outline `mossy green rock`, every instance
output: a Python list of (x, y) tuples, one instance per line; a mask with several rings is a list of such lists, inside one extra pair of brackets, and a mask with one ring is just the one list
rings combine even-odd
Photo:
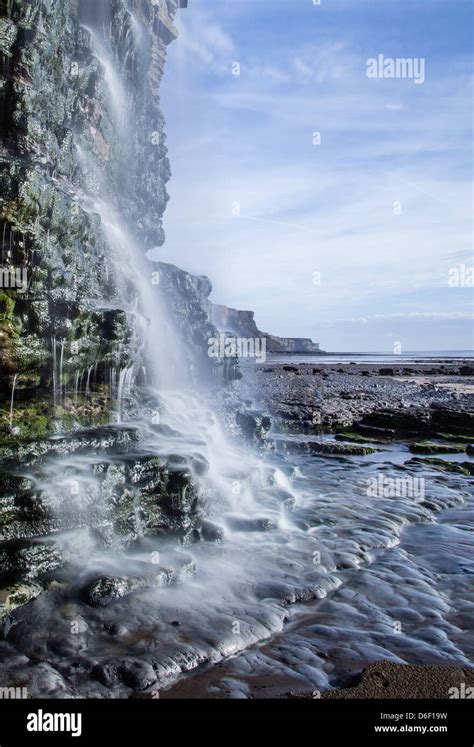
[(354, 444), (333, 442), (327, 441), (323, 442), (317, 441), (284, 441), (283, 444), (284, 449), (290, 452), (301, 452), (316, 456), (321, 455), (348, 456), (363, 456), (375, 453), (377, 449), (360, 444)]
[(466, 451), (466, 447), (461, 443), (440, 443), (428, 441), (423, 441), (411, 444), (410, 444), (409, 448), (412, 453), (431, 454), (456, 453), (463, 453)]
[(464, 435), (460, 435), (445, 433), (437, 433), (436, 436), (437, 439), (442, 439), (450, 443), (469, 444), (474, 444), (474, 436)]
[(17, 608), (35, 599), (43, 590), (41, 586), (37, 584), (26, 584), (18, 583), (6, 588), (0, 589), (0, 618), (4, 615), (10, 613)]
[(345, 441), (362, 444), (377, 443), (386, 443), (391, 440), (387, 438), (383, 438), (375, 436), (372, 438), (365, 436), (352, 432), (343, 432), (335, 434), (335, 440), (345, 442)]
[[(14, 289), (0, 292), (0, 387), (5, 395), (12, 390), (14, 374), (27, 374), (41, 392), (51, 391), (54, 359), (63, 358), (63, 384), (67, 386), (94, 365), (98, 382), (107, 383), (108, 366), (124, 367), (139, 360), (140, 345), (123, 310), (124, 302), (133, 304), (135, 291), (117, 276), (99, 216), (85, 206), (80, 194), (87, 193), (89, 175), (82, 169), (78, 152), (92, 153), (109, 186), (111, 196), (117, 191), (116, 154), (118, 147), (110, 117), (108, 95), (101, 66), (91, 50), (89, 32), (82, 26), (81, 5), (73, 0), (27, 3), (14, 0), (1, 10), (0, 47), (8, 63), (0, 92), (4, 138), (0, 174), (0, 235), (2, 258), (8, 249), (11, 264), (26, 269), (29, 289), (23, 294)], [(162, 243), (161, 217), (168, 199), (163, 186), (169, 174), (164, 147), (142, 147), (135, 167), (144, 175), (134, 195), (124, 195), (128, 212), (139, 211), (155, 244)], [(153, 161), (154, 196), (153, 205), (154, 231), (149, 227), (150, 217), (136, 198), (151, 181), (138, 163), (142, 157)], [(111, 33), (118, 46), (132, 20), (124, 2), (117, 1), (112, 8)], [(160, 132), (164, 123), (160, 113), (155, 126)], [(144, 132), (137, 132), (137, 149)], [(159, 107), (157, 96), (149, 106)], [(136, 223), (136, 215), (130, 215), (131, 224)]]
[(474, 463), (468, 462), (450, 462), (450, 461), (432, 457), (434, 458), (413, 458), (406, 463), (411, 464), (417, 464), (423, 466), (423, 465), (432, 467), (441, 471), (464, 475), (469, 477), (474, 475)]

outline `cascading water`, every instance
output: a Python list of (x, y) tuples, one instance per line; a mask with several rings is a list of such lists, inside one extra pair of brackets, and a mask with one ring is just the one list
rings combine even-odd
[[(413, 549), (419, 528), (430, 522), (434, 546), (449, 545), (460, 564), (468, 565), (459, 534), (448, 524), (436, 523), (425, 499), (369, 497), (363, 482), (381, 471), (395, 477), (405, 470), (404, 454), (394, 449), (388, 464), (387, 453), (345, 461), (289, 455), (277, 435), (275, 453), (264, 456), (227, 435), (205, 392), (198, 393), (189, 378), (179, 336), (170, 321), (146, 253), (150, 247), (145, 216), (135, 216), (129, 205), (135, 173), (133, 144), (144, 135), (129, 74), (134, 68), (134, 85), (145, 84), (149, 52), (146, 34), (137, 18), (129, 12), (119, 51), (105, 3), (84, 2), (84, 27), (89, 31), (91, 51), (100, 63), (109, 106), (106, 112), (113, 135), (110, 155), (101, 161), (86, 141), (77, 136), (75, 146), (80, 172), (76, 198), (83, 212), (98, 215), (108, 249), (108, 269), (116, 288), (116, 304), (126, 315), (136, 345), (133, 359), (117, 348), (103, 377), (113, 395), (112, 426), (102, 432), (53, 438), (33, 475), (36, 491), (52, 515), (39, 517), (38, 535), (46, 518), (54, 523), (56, 544), (74, 569), (64, 598), (59, 583), (40, 596), (22, 620), (21, 650), (28, 658), (30, 680), (34, 661), (50, 662), (30, 687), (32, 695), (106, 696), (171, 685), (184, 674), (203, 664), (204, 694), (245, 696), (253, 673), (271, 670), (296, 686), (320, 688), (336, 685), (341, 675), (377, 659), (403, 660), (416, 648), (422, 661), (467, 663), (470, 647), (462, 632), (463, 603), (474, 603), (462, 580), (451, 583), (435, 559)], [(449, 489), (432, 478), (427, 499), (459, 521), (460, 505), (472, 499), (456, 475)], [(64, 340), (52, 338), (54, 404), (65, 405)], [(76, 397), (81, 386), (90, 401), (96, 384), (96, 365), (72, 379)], [(37, 620), (49, 619), (46, 631), (27, 636), (28, 630), (44, 629)], [(215, 676), (204, 669), (227, 658)], [(394, 621), (407, 620), (401, 632), (394, 633)], [(15, 659), (15, 676), (21, 676), (21, 667)], [(148, 137), (157, 123), (148, 122)], [(71, 621), (81, 624), (72, 632)]]
[[(275, 579), (289, 576), (284, 563), (279, 571), (273, 567), (279, 546), (290, 543), (294, 528), (286, 513), (294, 502), (290, 482), (283, 472), (237, 444), (230, 443), (217, 417), (187, 379), (179, 338), (168, 319), (157, 289), (151, 282), (152, 268), (138, 242), (121, 217), (120, 204), (109, 189), (107, 175), (81, 142), (75, 145), (86, 188), (78, 197), (82, 210), (99, 215), (109, 250), (109, 257), (121, 304), (139, 342), (137, 361), (123, 363), (118, 352), (117, 368), (110, 369), (110, 387), (116, 396), (116, 420), (141, 431), (140, 452), (160, 457), (168, 463), (184, 463), (198, 492), (199, 511), (212, 515), (220, 523), (205, 530), (220, 541), (227, 534), (224, 544), (217, 553), (209, 544), (203, 549), (188, 549), (196, 561), (198, 576), (184, 593), (183, 602), (194, 596), (195, 604), (205, 588), (205, 597), (214, 601), (210, 611), (201, 608), (202, 624), (210, 630), (226, 605), (244, 605), (255, 582), (271, 573)], [(98, 466), (96, 458), (74, 454), (52, 462), (53, 475), (45, 468), (41, 489), (51, 495), (60, 528), (67, 530), (71, 514), (87, 527), (88, 516), (98, 510), (100, 488), (94, 473)], [(107, 37), (101, 38), (102, 28), (88, 25), (92, 50), (102, 66), (115, 134), (113, 172), (117, 183), (127, 192), (128, 152), (135, 126), (131, 96), (127, 92), (127, 82), (109, 50)], [(149, 573), (150, 556), (157, 552), (165, 560), (170, 550), (168, 541), (149, 540), (132, 554), (93, 552), (81, 575), (81, 581), (99, 573), (130, 574), (140, 569)], [(285, 615), (280, 610), (257, 603), (258, 614), (252, 631), (232, 632), (232, 627), (221, 632), (222, 640), (215, 645), (225, 652), (236, 651), (280, 628)], [(141, 370), (144, 360), (149, 383), (148, 394), (157, 403), (159, 424), (139, 412), (127, 413), (126, 402)], [(63, 345), (57, 362), (57, 343), (54, 339), (54, 391), (61, 400)], [(339, 584), (339, 580), (330, 576), (318, 582), (318, 595)], [(248, 538), (268, 530), (268, 539), (257, 543)], [(308, 555), (318, 542), (308, 537)], [(137, 536), (141, 536), (138, 510), (135, 514)], [(185, 501), (188, 487), (183, 485), (180, 500)], [(253, 568), (256, 552), (261, 553), (257, 569)], [(135, 18), (132, 24), (138, 39), (140, 35)], [(90, 368), (87, 374), (86, 392), (90, 386)], [(68, 493), (71, 500), (64, 506), (63, 496)], [(302, 580), (292, 577), (299, 589)], [(167, 604), (161, 591), (161, 604)], [(177, 598), (170, 589), (171, 599)]]
[[(143, 261), (143, 252), (117, 218), (117, 213), (96, 202), (94, 208), (100, 213), (110, 248), (115, 252), (120, 267), (130, 267), (139, 300), (136, 311), (149, 320), (146, 330), (139, 328), (136, 333), (145, 334), (149, 376), (158, 386), (155, 394), (160, 404), (160, 431), (141, 419), (142, 449), (167, 459), (172, 452), (186, 459), (199, 490), (201, 508), (217, 523), (210, 531), (220, 538), (219, 544), (198, 544), (186, 549), (196, 566), (196, 575), (145, 600), (124, 601), (122, 615), (137, 620), (148, 617), (151, 607), (161, 618), (155, 633), (160, 640), (160, 652), (156, 656), (164, 683), (203, 661), (214, 661), (246, 649), (280, 631), (289, 617), (288, 604), (322, 599), (348, 581), (353, 572), (380, 557), (381, 570), (373, 570), (373, 580), (383, 599), (384, 552), (398, 545), (401, 529), (408, 521), (426, 521), (426, 508), (401, 500), (396, 507), (389, 501), (381, 501), (375, 508), (361, 490), (357, 472), (349, 480), (343, 467), (321, 465), (318, 478), (301, 463), (300, 478), (286, 459), (264, 459), (228, 439), (211, 408), (192, 391), (183, 374), (178, 336), (172, 329), (160, 303), (157, 288), (149, 283), (150, 270)], [(292, 659), (300, 675), (317, 687), (328, 687), (330, 670), (324, 663), (325, 654), (305, 653), (308, 661), (296, 653), (302, 646), (301, 633), (296, 632), (292, 650), (276, 664), (271, 653), (272, 667), (284, 669)], [(125, 86), (110, 60), (103, 60), (104, 46), (99, 44), (97, 51), (104, 64), (114, 111), (123, 111)], [(146, 562), (157, 549), (166, 562), (167, 544), (150, 539), (125, 562)], [(122, 558), (94, 557), (88, 567), (113, 573), (130, 572)], [(129, 118), (117, 120), (117, 131), (123, 139), (117, 151), (126, 156), (134, 116), (129, 108)], [(189, 643), (184, 654), (180, 638), (165, 621), (174, 618), (185, 628)], [(390, 631), (393, 614), (380, 607), (377, 612), (382, 632)], [(252, 653), (236, 668), (241, 681), (243, 672), (252, 671)], [(245, 685), (231, 685), (232, 694), (245, 694)], [(322, 636), (321, 649), (331, 648), (331, 637)], [(361, 651), (367, 657), (371, 643), (361, 642)], [(445, 498), (446, 504), (457, 503), (454, 493)], [(364, 527), (358, 517), (371, 514)], [(360, 615), (356, 605), (350, 606), (352, 615)], [(429, 583), (425, 575), (418, 583)], [(459, 661), (466, 661), (459, 650)]]
[[(175, 444), (167, 430), (164, 438), (148, 427), (146, 422), (134, 420), (146, 434), (146, 447), (151, 452), (165, 457), (175, 448), (180, 455), (193, 459), (199, 451), (203, 453), (209, 468), (203, 476), (202, 470), (193, 474), (193, 480), (200, 485), (201, 495), (221, 501), (221, 509), (250, 512), (258, 509), (254, 497), (255, 481), (264, 486), (271, 479), (285, 486), (287, 499), (291, 497), (289, 486), (281, 472), (269, 469), (259, 460), (230, 445), (216, 417), (199, 397), (186, 376), (179, 336), (170, 323), (156, 287), (151, 283), (152, 267), (120, 217), (117, 207), (107, 200), (107, 182), (91, 155), (78, 144), (77, 149), (79, 162), (83, 169), (86, 183), (94, 185), (94, 189), (82, 197), (82, 208), (99, 214), (110, 251), (110, 257), (122, 296), (122, 304), (132, 322), (137, 338), (143, 340), (142, 352), (147, 362), (147, 373), (162, 411), (160, 418), (161, 424), (177, 434)], [(116, 67), (98, 30), (89, 28), (91, 35), (91, 48), (103, 67), (115, 127), (118, 162), (115, 166), (121, 185), (126, 184), (128, 159), (127, 145), (132, 142), (135, 125), (130, 96), (126, 96), (127, 84)], [(123, 398), (137, 376), (140, 360), (134, 365), (120, 369), (117, 390), (117, 408), (118, 423), (123, 420)], [(132, 25), (138, 41), (142, 35), (138, 21), (131, 15)], [(128, 290), (129, 286), (133, 288), (132, 301)], [(280, 503), (276, 513), (281, 514)]]
[[(129, 169), (129, 147), (134, 137), (133, 97), (124, 71), (115, 61), (105, 19), (90, 13), (85, 28), (90, 35), (91, 50), (100, 63), (109, 104), (109, 116), (114, 127), (114, 159), (108, 173), (82, 142), (75, 142), (78, 163), (82, 172), (84, 188), (78, 188), (77, 201), (85, 212), (99, 215), (101, 227), (109, 249), (108, 261), (116, 284), (118, 300), (128, 319), (137, 342), (137, 356), (135, 361), (123, 360), (121, 350), (117, 351), (116, 364), (111, 364), (108, 371), (109, 389), (114, 396), (115, 421), (140, 430), (142, 451), (171, 462), (184, 460), (198, 491), (203, 510), (232, 513), (232, 520), (251, 520), (252, 515), (271, 526), (281, 520), (283, 502), (291, 499), (290, 487), (282, 472), (264, 465), (260, 459), (246, 453), (238, 446), (229, 444), (216, 416), (196, 392), (187, 376), (178, 334), (171, 324), (159, 295), (159, 289), (152, 283), (153, 267), (121, 215), (121, 193), (110, 189), (110, 175), (126, 194)], [(67, 455), (43, 466), (39, 488), (42, 495), (49, 495), (57, 520), (58, 529), (66, 530), (78, 523), (87, 527), (87, 512), (98, 512), (100, 488), (96, 476), (98, 458), (85, 455)], [(56, 405), (62, 405), (64, 380), (64, 341), (52, 338), (53, 390)], [(140, 416), (140, 405), (131, 413), (127, 412), (127, 402), (135, 388), (135, 406), (138, 398), (136, 384), (145, 364), (148, 395), (158, 409)], [(77, 400), (80, 379), (85, 381), (85, 394), (90, 394), (92, 367), (88, 367), (86, 376), (75, 376), (74, 395)], [(137, 42), (144, 34), (137, 20), (131, 14), (129, 20)], [(85, 572), (86, 576), (92, 567), (99, 571), (104, 560), (94, 556)], [(123, 572), (127, 572), (126, 560), (117, 556), (114, 561)], [(267, 502), (258, 505), (255, 497), (259, 490)], [(134, 54), (128, 38), (128, 49), (124, 65)], [(106, 565), (112, 562), (108, 556)]]
[(9, 419), (10, 427), (12, 427), (13, 421), (14, 404), (15, 390), (18, 377), (16, 373), (13, 378), (11, 395)]

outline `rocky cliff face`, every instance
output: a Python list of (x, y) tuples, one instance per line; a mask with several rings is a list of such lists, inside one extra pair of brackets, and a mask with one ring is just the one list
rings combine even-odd
[[(187, 6), (186, 0), (135, 0), (129, 3), (124, 0), (39, 0), (21, 1), (3, 2), (0, 19), (0, 50), (3, 75), (0, 86), (2, 120), (0, 225), (2, 281), (0, 285), (0, 388), (6, 403), (0, 411), (0, 433), (24, 437), (42, 435), (53, 420), (63, 428), (74, 422), (85, 425), (108, 422), (121, 371), (139, 363), (143, 348), (130, 322), (130, 310), (136, 306), (136, 290), (116, 261), (115, 248), (105, 234), (92, 199), (101, 200), (104, 187), (144, 253), (164, 242), (162, 218), (168, 199), (166, 184), (170, 176), (164, 120), (160, 107), (159, 91), (168, 45), (177, 36), (173, 21), (178, 8)], [(190, 345), (189, 366), (196, 348), (212, 329), (204, 307), (197, 308), (204, 295), (197, 292), (187, 316), (188, 292), (201, 284), (174, 268), (167, 295), (179, 330)], [(134, 112), (133, 142), (127, 142), (126, 153), (116, 130), (117, 108), (122, 106)], [(102, 50), (122, 71), (124, 83), (114, 80), (114, 72), (101, 58)], [(209, 373), (213, 363), (200, 356), (199, 372)], [(16, 287), (15, 273), (26, 281), (23, 288)], [(12, 394), (16, 406), (11, 414), (9, 405)], [(150, 262), (150, 277), (157, 270)]]
[(107, 248), (100, 231), (98, 217), (85, 211), (79, 200), (83, 177), (78, 160), (79, 143), (91, 140), (91, 149), (105, 170), (111, 161), (112, 140), (102, 86), (102, 74), (98, 60), (92, 55), (89, 34), (80, 24), (76, 5), (68, 0), (45, 3), (11, 3), (4, 9), (1, 24), (3, 67), (6, 74), (2, 82), (3, 123), (2, 164), (2, 263), (27, 268), (29, 289), (22, 296), (15, 290), (3, 289), (1, 341), (2, 385), (11, 390), (15, 374), (17, 391), (37, 389), (52, 391), (57, 360), (62, 359), (65, 386), (76, 373), (98, 363), (99, 378), (120, 343), (126, 349), (130, 348), (126, 319), (117, 302), (116, 289), (108, 271)]
[(169, 264), (157, 262), (156, 267), (160, 276), (160, 289), (165, 299), (166, 304), (172, 315), (175, 324), (180, 332), (189, 367), (198, 381), (207, 381), (211, 369), (213, 382), (225, 383), (240, 378), (237, 358), (210, 358), (208, 354), (210, 340), (216, 337), (217, 329), (212, 320), (213, 314), (213, 306), (209, 299), (212, 289), (211, 281), (205, 276), (195, 276)]
[[(172, 19), (185, 0), (9, 0), (0, 5), (0, 51), (3, 76), (0, 85), (2, 120), (0, 226), (1, 249), (0, 326), (0, 459), (0, 632), (3, 615), (41, 592), (55, 571), (97, 549), (127, 548), (144, 536), (164, 534), (186, 542), (200, 537), (200, 508), (196, 478), (207, 470), (203, 455), (180, 456), (180, 433), (160, 423), (161, 402), (147, 390), (145, 338), (136, 322), (140, 300), (135, 270), (118, 253), (123, 238), (116, 227), (107, 227), (108, 214), (118, 215), (141, 255), (164, 242), (162, 218), (168, 199), (166, 187), (170, 172), (159, 92), (168, 45), (177, 35)], [(209, 360), (207, 338), (217, 332), (209, 319), (210, 282), (165, 264), (151, 263), (141, 281), (160, 279), (154, 291), (164, 298), (185, 351), (185, 364), (196, 379), (204, 380), (215, 368), (231, 373), (230, 363)], [(126, 407), (135, 419), (133, 426), (120, 424)], [(119, 131), (132, 119), (129, 139)], [(130, 372), (134, 374), (134, 394), (130, 395)]]
[(267, 351), (276, 353), (313, 354), (325, 354), (320, 348), (319, 343), (315, 343), (309, 338), (284, 338), (264, 333), (267, 340)]
[(231, 332), (239, 337), (248, 338), (266, 338), (266, 352), (275, 353), (314, 354), (324, 353), (320, 349), (319, 345), (308, 338), (282, 338), (259, 330), (254, 318), (254, 312), (250, 311), (233, 309), (222, 305), (212, 305), (211, 314), (212, 321), (219, 330)]

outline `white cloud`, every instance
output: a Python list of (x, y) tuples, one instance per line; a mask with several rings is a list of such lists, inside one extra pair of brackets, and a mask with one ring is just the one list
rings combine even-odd
[(197, 65), (211, 70), (214, 65), (216, 72), (221, 71), (223, 66), (228, 69), (232, 61), (232, 56), (236, 49), (235, 44), (230, 34), (226, 32), (218, 22), (198, 6), (189, 14), (181, 14), (179, 20), (179, 40), (180, 52), (184, 59), (180, 64)]
[[(163, 92), (173, 178), (168, 188), (172, 198), (165, 215), (167, 242), (158, 256), (214, 280), (214, 301), (255, 310), (260, 327), (278, 334), (320, 337), (323, 327), (332, 328), (324, 347), (344, 349), (391, 343), (382, 336), (395, 329), (409, 339), (423, 327), (422, 338), (433, 347), (456, 347), (452, 331), (459, 328), (458, 345), (466, 340), (469, 300), (461, 289), (447, 289), (447, 271), (454, 261), (466, 261), (471, 251), (470, 175), (466, 167), (465, 147), (470, 108), (465, 65), (458, 60), (422, 86), (405, 86), (406, 81), (368, 81), (365, 75), (365, 56), (352, 47), (351, 34), (338, 25), (337, 38), (330, 41), (315, 27), (313, 44), (303, 43), (289, 25), (281, 35), (281, 44), (272, 44), (249, 24), (254, 3), (218, 5), (212, 0), (205, 13), (200, 9), (188, 13), (182, 52), (172, 47)], [(368, 320), (360, 323), (361, 337), (347, 338), (347, 318)], [(242, 63), (242, 76), (230, 76), (229, 67), (234, 58)], [(322, 271), (321, 287), (313, 284), (313, 271)], [(232, 203), (241, 203), (241, 217), (232, 216)], [(313, 131), (321, 131), (321, 146), (313, 146)], [(401, 202), (402, 215), (394, 216), (394, 202)], [(245, 24), (239, 25), (239, 8), (244, 7)], [(436, 345), (436, 334), (450, 341)]]

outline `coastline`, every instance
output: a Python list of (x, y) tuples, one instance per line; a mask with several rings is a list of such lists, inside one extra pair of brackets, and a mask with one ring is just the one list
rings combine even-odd
[[(281, 482), (270, 521), (261, 502), (251, 521), (245, 508), (221, 517), (211, 515), (202, 525), (204, 542), (186, 548), (182, 577), (177, 585), (155, 591), (141, 587), (128, 565), (125, 586), (120, 567), (112, 578), (100, 576), (104, 598), (89, 595), (97, 570), (86, 570), (71, 589), (68, 575), (62, 575), (45, 592), (15, 611), (15, 623), (3, 644), (6, 671), (23, 681), (33, 675), (21, 656), (43, 661), (49, 672), (47, 684), (57, 697), (152, 697), (157, 687), (161, 698), (256, 698), (313, 697), (313, 691), (345, 693), (369, 665), (385, 660), (419, 667), (451, 667), (456, 686), (474, 652), (468, 633), (473, 603), (467, 585), (472, 564), (468, 555), (469, 507), (468, 482), (473, 472), (473, 395), (448, 390), (436, 383), (472, 385), (473, 376), (445, 363), (422, 371), (432, 381), (419, 384), (420, 368), (390, 370), (376, 365), (296, 366), (274, 365), (246, 368), (226, 406), (235, 414), (235, 436), (268, 453), (282, 477), (290, 474), (298, 500), (285, 512), (283, 502), (291, 497)], [(237, 575), (236, 589), (223, 604), (230, 584), (212, 583), (204, 606), (192, 579), (194, 560), (188, 553), (195, 551), (197, 575), (212, 572), (214, 556), (231, 565), (230, 580)], [(426, 495), (369, 495), (365, 484), (379, 473), (396, 487), (399, 475), (413, 482), (428, 475)], [(82, 626), (78, 634), (70, 632), (62, 614), (79, 616)], [(51, 629), (39, 636), (34, 632), (47, 613)], [(235, 635), (229, 622), (244, 619), (242, 631)], [(437, 692), (443, 693), (446, 679), (435, 676)], [(32, 684), (33, 698), (43, 693), (44, 684)], [(185, 606), (174, 603), (181, 588), (185, 590)], [(312, 548), (321, 548), (320, 566), (313, 561)], [(393, 629), (393, 621), (402, 623), (402, 635)], [(185, 614), (192, 598), (195, 615)]]
[(312, 363), (288, 364), (270, 361), (258, 366), (244, 366), (244, 378), (240, 385), (242, 396), (259, 401), (267, 408), (278, 430), (308, 433), (336, 432), (358, 424), (370, 435), (370, 427), (394, 431), (391, 435), (403, 437), (409, 435), (433, 435), (451, 427), (467, 436), (474, 435), (474, 397), (471, 388), (474, 383), (474, 364), (469, 358), (456, 361), (390, 364), (360, 363), (327, 363), (323, 365)]
[[(440, 475), (434, 478), (449, 487), (451, 475), (464, 474), (468, 481), (474, 473), (474, 397), (471, 390), (474, 380), (472, 360), (461, 359), (395, 366), (361, 363), (316, 365), (307, 363), (289, 364), (268, 362), (258, 367), (246, 366), (239, 387), (241, 396), (265, 403), (273, 428), (264, 440), (269, 447), (306, 459), (333, 460), (346, 463), (349, 471), (351, 460), (380, 459), (380, 464), (387, 464), (397, 456), (399, 464)], [(283, 674), (270, 667), (268, 673), (248, 671), (249, 656), (239, 666), (239, 656), (188, 674), (163, 691), (162, 698), (234, 697), (240, 691), (250, 698), (389, 699), (444, 699), (470, 697), (474, 683), (474, 668), (449, 663), (449, 657), (423, 662), (423, 653), (413, 650), (411, 656), (398, 661), (382, 658), (372, 661), (349, 654), (351, 642), (341, 630), (336, 637), (341, 647), (347, 647), (342, 659), (346, 677), (331, 689), (312, 690), (297, 672)], [(324, 613), (324, 602), (311, 603), (304, 620), (294, 624), (301, 627), (300, 642), (310, 640), (319, 650), (318, 633), (313, 631), (315, 622), (318, 631), (337, 623), (338, 616)], [(274, 661), (285, 644), (286, 631), (256, 648), (254, 654)], [(423, 557), (420, 533), (401, 542), (400, 548), (416, 561)], [(469, 635), (462, 615), (452, 621)], [(330, 446), (329, 451), (318, 452), (317, 443)], [(419, 556), (413, 555), (413, 544), (418, 547)], [(367, 456), (359, 452), (359, 448), (370, 450)], [(226, 696), (224, 688), (225, 681), (230, 685)]]

